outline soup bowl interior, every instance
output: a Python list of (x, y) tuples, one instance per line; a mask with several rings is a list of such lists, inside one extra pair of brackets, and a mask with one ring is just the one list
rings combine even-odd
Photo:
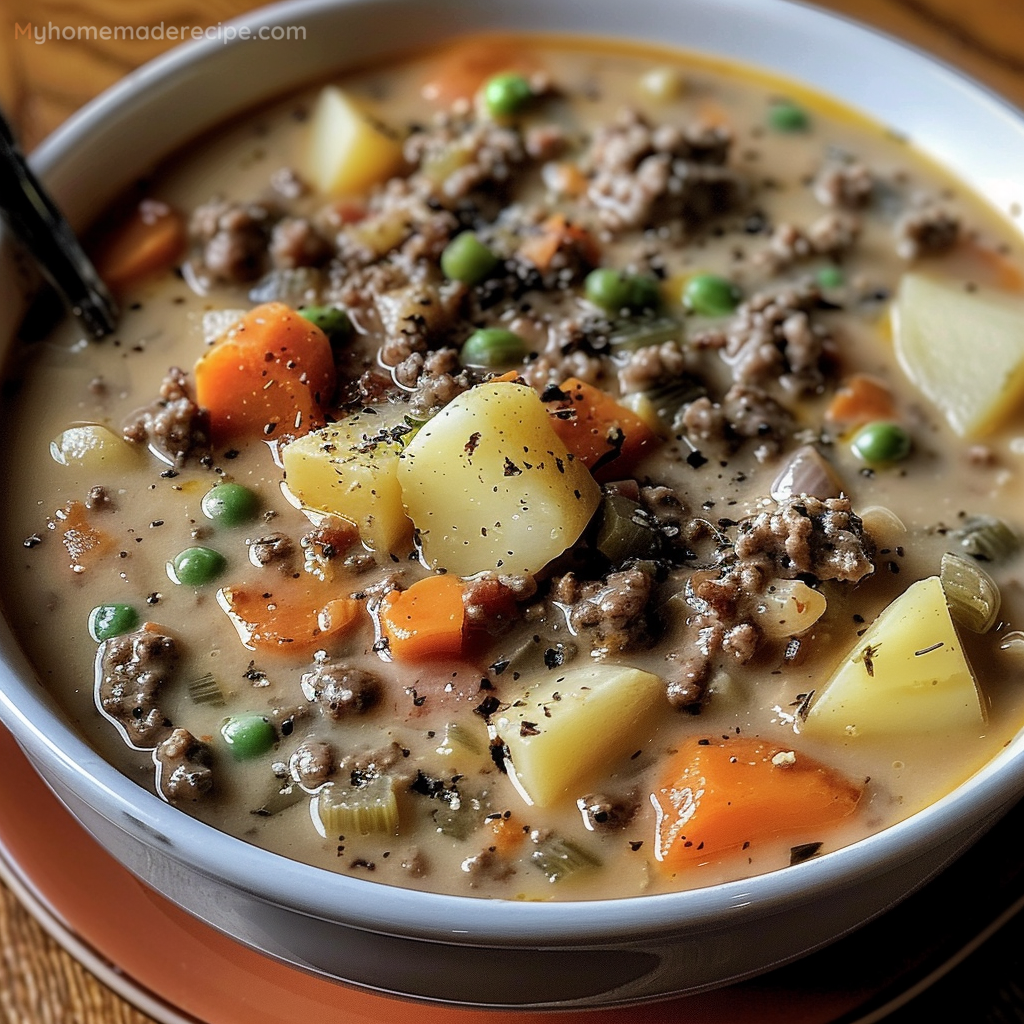
[[(0, 717), (57, 795), (114, 856), (150, 885), (211, 925), (259, 951), (316, 973), (386, 992), (448, 1002), (498, 1007), (596, 1006), (642, 1000), (718, 986), (760, 972), (822, 946), (879, 914), (931, 878), (980, 835), (1017, 797), (1024, 754), (1022, 737), (951, 794), (912, 818), (855, 845), (781, 871), (737, 882), (667, 895), (563, 904), (493, 901), (409, 891), (324, 872), (244, 844), (181, 813), (122, 777), (83, 742), (46, 695), (6, 625), (1, 634)], [(1004, 212), (1019, 198), (1019, 168), (1024, 166), (1024, 118), (998, 99), (923, 55), (845, 20), (780, 0), (587, 0), (515, 0), (493, 5), (469, 0), (353, 0), (295, 3), (264, 9), (237, 23), (255, 37), (260, 26), (303, 25), (305, 41), (213, 38), (181, 48), (135, 72), (75, 116), (39, 148), (32, 161), (76, 227), (84, 227), (123, 188), (196, 135), (260, 103), (353, 66), (472, 31), (515, 30), (625, 38), (715, 54), (804, 80), (904, 132)], [(19, 287), (7, 244), (0, 272), (6, 296)], [(16, 303), (4, 303), (4, 338), (16, 328)]]

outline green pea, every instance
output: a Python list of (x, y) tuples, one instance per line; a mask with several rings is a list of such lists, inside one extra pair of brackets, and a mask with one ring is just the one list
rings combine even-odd
[(773, 130), (784, 133), (794, 133), (806, 131), (810, 126), (810, 118), (806, 111), (793, 101), (786, 99), (776, 99), (771, 102), (768, 111), (768, 124)]
[(617, 312), (629, 307), (631, 295), (630, 280), (628, 276), (619, 271), (609, 268), (601, 267), (590, 272), (584, 282), (584, 294), (590, 302), (610, 312)]
[(465, 231), (456, 236), (445, 248), (441, 254), (440, 263), (442, 271), (448, 279), (472, 285), (478, 284), (490, 276), (500, 263), (499, 258), (470, 231)]
[(231, 527), (251, 521), (255, 516), (259, 507), (259, 502), (255, 493), (240, 484), (225, 482), (216, 485), (202, 497), (201, 506), (203, 513), (210, 519), (221, 525)]
[(636, 275), (630, 281), (630, 287), (629, 306), (632, 310), (639, 311), (658, 308), (661, 303), (661, 294), (658, 282), (652, 277), (645, 275)]
[(491, 116), (498, 117), (508, 116), (519, 112), (529, 103), (533, 96), (533, 91), (528, 81), (524, 76), (514, 73), (504, 73), (492, 77), (485, 84), (483, 90), (483, 103), (486, 110)]
[(121, 635), (130, 631), (138, 625), (139, 617), (137, 612), (133, 606), (122, 603), (111, 603), (94, 607), (89, 615), (88, 626), (90, 635), (96, 642), (101, 642), (115, 636)]
[(695, 275), (687, 280), (683, 290), (682, 300), (685, 307), (693, 312), (703, 316), (718, 317), (727, 315), (735, 310), (742, 295), (734, 283), (719, 275), (708, 273)]
[(845, 282), (845, 278), (842, 271), (837, 267), (831, 265), (822, 267), (816, 272), (815, 279), (818, 286), (824, 289), (833, 289), (842, 287)]
[(510, 366), (522, 361), (527, 353), (527, 345), (523, 338), (513, 332), (498, 328), (483, 328), (472, 333), (463, 344), (460, 355), (461, 362), (465, 366), (482, 367), (491, 369)]
[(855, 455), (864, 462), (870, 465), (884, 465), (905, 459), (910, 453), (912, 445), (909, 433), (899, 424), (883, 421), (875, 421), (860, 428), (852, 439), (851, 446)]
[(277, 741), (276, 729), (266, 716), (254, 713), (248, 713), (229, 717), (222, 723), (220, 731), (222, 737), (229, 747), (235, 759), (240, 760), (252, 759), (261, 755), (271, 749)]
[(332, 343), (342, 343), (348, 341), (352, 334), (352, 326), (349, 316), (345, 310), (335, 306), (310, 306), (298, 308), (298, 314), (321, 329)]
[(194, 546), (179, 552), (168, 565), (168, 574), (173, 581), (179, 584), (196, 587), (207, 584), (217, 577), (226, 566), (226, 559), (221, 553), (213, 549), (201, 546)]

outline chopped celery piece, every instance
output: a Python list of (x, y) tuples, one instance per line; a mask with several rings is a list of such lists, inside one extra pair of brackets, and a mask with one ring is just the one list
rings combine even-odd
[(297, 784), (290, 783), (285, 779), (274, 778), (263, 799), (250, 813), (262, 817), (268, 817), (279, 813), (307, 798), (308, 794)]
[(193, 703), (215, 707), (225, 706), (226, 702), (224, 694), (219, 684), (212, 673), (206, 673), (188, 682), (188, 688), (189, 696)]
[(382, 774), (359, 786), (331, 783), (326, 784), (317, 793), (314, 804), (314, 809), (326, 836), (359, 835), (364, 836), (376, 833), (395, 833), (400, 819), (393, 778)]
[(557, 835), (545, 835), (535, 832), (531, 837), (536, 847), (531, 853), (529, 858), (531, 863), (543, 872), (551, 883), (561, 882), (582, 871), (600, 866), (601, 861), (588, 851), (572, 842)]
[(438, 754), (449, 756), (459, 751), (471, 754), (479, 754), (483, 752), (484, 746), (482, 739), (474, 735), (472, 731), (462, 724), (455, 722), (448, 722), (445, 727), (444, 735), (435, 750)]
[(608, 336), (608, 342), (611, 353), (631, 351), (669, 341), (684, 341), (684, 326), (678, 321), (668, 317), (648, 317), (638, 320), (630, 320), (614, 326)]
[(619, 494), (604, 497), (600, 511), (600, 523), (595, 542), (597, 549), (614, 565), (619, 565), (630, 559), (656, 558), (660, 548), (661, 536), (653, 527), (640, 504)]

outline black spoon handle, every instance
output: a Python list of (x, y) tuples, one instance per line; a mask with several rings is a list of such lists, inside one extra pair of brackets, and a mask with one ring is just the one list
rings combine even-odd
[(0, 113), (0, 209), (6, 216), (14, 232), (33, 256), (46, 276), (93, 336), (99, 339), (115, 330), (119, 313), (116, 303), (83, 250), (70, 226), (29, 168), (4, 117)]

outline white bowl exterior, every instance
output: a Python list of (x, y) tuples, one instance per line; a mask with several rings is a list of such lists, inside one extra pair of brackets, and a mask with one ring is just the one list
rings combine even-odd
[[(864, 842), (779, 872), (705, 890), (606, 902), (547, 904), (479, 900), (413, 892), (331, 874), (275, 856), (217, 832), (136, 787), (91, 751), (57, 715), (4, 623), (0, 628), (0, 715), (53, 790), (114, 856), (163, 894), (212, 925), (262, 952), (315, 972), (376, 989), (449, 1002), (493, 1006), (597, 1006), (709, 988), (771, 968), (833, 940), (877, 915), (932, 877), (980, 835), (1018, 797), (1024, 752), (1021, 736), (976, 776), (930, 809)], [(1001, 100), (930, 59), (862, 27), (782, 0), (344, 0), (276, 4), (233, 25), (305, 25), (305, 43), (208, 40), (180, 48), (131, 75), (80, 112), (41, 146), (32, 161), (75, 225), (82, 225), (130, 182), (197, 134), (243, 110), (346, 67), (462, 32), (507, 29), (632, 38), (725, 56), (803, 80), (900, 129), (1005, 213), (1024, 198), (1024, 118)], [(12, 276), (0, 262), (0, 278), (12, 289)]]

